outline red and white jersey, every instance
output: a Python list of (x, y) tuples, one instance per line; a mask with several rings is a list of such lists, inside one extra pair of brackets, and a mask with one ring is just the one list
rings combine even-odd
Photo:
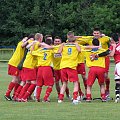
[(116, 64), (120, 62), (120, 43), (118, 43), (115, 49), (114, 57), (115, 63)]

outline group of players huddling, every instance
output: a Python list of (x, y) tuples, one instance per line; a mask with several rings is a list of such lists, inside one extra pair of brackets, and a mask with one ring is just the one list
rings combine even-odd
[[(75, 36), (73, 31), (68, 31), (66, 43), (62, 43), (61, 37), (56, 36), (53, 41), (51, 35), (45, 35), (45, 42), (43, 42), (43, 36), (41, 33), (37, 33), (34, 35), (30, 35), (24, 38), (19, 42), (13, 55), (8, 63), (8, 74), (12, 76), (12, 80), (9, 84), (6, 92), (4, 97), (9, 101), (13, 100), (19, 102), (27, 102), (31, 96), (34, 91), (35, 101), (40, 102), (42, 97), (40, 97), (43, 86), (47, 86), (46, 92), (42, 101), (45, 102), (50, 102), (50, 95), (52, 91), (54, 83), (58, 94), (58, 103), (62, 103), (64, 99), (64, 94), (66, 91), (66, 96), (70, 99), (70, 95), (68, 85), (68, 81), (73, 82), (73, 95), (71, 100), (73, 104), (77, 104), (82, 101), (84, 95), (84, 99), (88, 102), (92, 102), (92, 97), (91, 93), (92, 87), (97, 77), (100, 88), (100, 94), (102, 102), (106, 102), (108, 100), (110, 91), (109, 87), (110, 83), (110, 80), (108, 76), (110, 61), (110, 56), (114, 56), (115, 64), (116, 64), (115, 69), (115, 102), (118, 103), (120, 98), (119, 96), (120, 94), (120, 36), (117, 32), (110, 37), (103, 35), (98, 27), (93, 30), (93, 36)], [(79, 79), (78, 74), (81, 74), (83, 81), (85, 89), (84, 93), (82, 92)], [(89, 68), (88, 75), (86, 78), (85, 64)], [(11, 97), (11, 92), (13, 93)], [(60, 85), (61, 82), (61, 87)]]

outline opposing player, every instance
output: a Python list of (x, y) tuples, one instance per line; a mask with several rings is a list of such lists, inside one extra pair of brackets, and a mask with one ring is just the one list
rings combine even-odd
[(117, 104), (120, 100), (120, 36), (117, 32), (117, 34), (113, 34), (111, 38), (111, 51), (110, 56), (113, 56), (115, 61), (115, 79), (114, 77), (115, 81), (115, 101)]

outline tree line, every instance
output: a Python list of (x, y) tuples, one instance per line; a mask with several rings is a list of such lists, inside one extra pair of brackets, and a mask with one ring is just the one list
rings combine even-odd
[(91, 35), (92, 31), (92, 29), (96, 26), (100, 27), (100, 28), (104, 34), (109, 35), (113, 32), (119, 32), (120, 30), (120, 23), (119, 25), (120, 19), (120, 0), (0, 0), (0, 45), (16, 45), (19, 40), (23, 37), (31, 33), (34, 33), (39, 32), (44, 34), (42, 35), (50, 34), (54, 37), (55, 36), (59, 36), (64, 40), (66, 39), (66, 35), (69, 30), (74, 31), (76, 35)]

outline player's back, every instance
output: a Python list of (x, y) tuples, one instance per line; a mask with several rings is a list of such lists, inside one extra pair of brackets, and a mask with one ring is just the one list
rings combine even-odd
[(78, 63), (78, 53), (79, 53), (77, 49), (75, 44), (65, 44), (63, 48), (62, 55), (62, 57), (60, 66), (61, 70), (63, 68), (69, 68), (76, 69), (76, 67)]

